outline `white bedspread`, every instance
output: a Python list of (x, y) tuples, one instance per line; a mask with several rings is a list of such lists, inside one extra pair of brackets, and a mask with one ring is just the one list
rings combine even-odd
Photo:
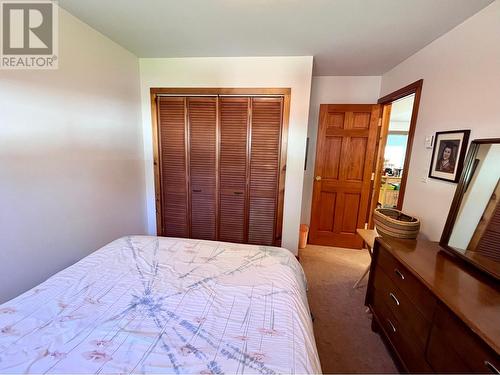
[(223, 373), (321, 373), (305, 291), (305, 281), (301, 266), (290, 252), (281, 248), (173, 238), (134, 236), (116, 240), (22, 295), (0, 306), (0, 373)]

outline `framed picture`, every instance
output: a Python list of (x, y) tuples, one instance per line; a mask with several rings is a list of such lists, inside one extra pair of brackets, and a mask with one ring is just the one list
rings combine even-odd
[(429, 177), (456, 183), (459, 180), (462, 169), (469, 138), (470, 130), (458, 130), (456, 131), (452, 131), (438, 132), (436, 133), (429, 173)]

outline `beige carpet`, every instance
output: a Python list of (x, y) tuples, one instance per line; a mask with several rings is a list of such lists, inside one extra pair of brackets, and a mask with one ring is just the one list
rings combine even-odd
[(306, 249), (300, 250), (299, 255), (308, 280), (308, 295), (310, 307), (315, 319), (314, 324), (315, 336), (323, 372), (328, 373), (393, 373), (397, 370), (388, 352), (379, 336), (371, 331), (371, 315), (365, 312), (364, 299), (366, 291), (367, 277), (356, 290), (352, 288), (357, 279), (361, 276), (370, 259), (367, 250), (354, 250), (308, 245)]

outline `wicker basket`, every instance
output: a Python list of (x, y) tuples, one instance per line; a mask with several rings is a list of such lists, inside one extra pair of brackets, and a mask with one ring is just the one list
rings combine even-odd
[(419, 219), (407, 215), (396, 209), (389, 209), (379, 208), (374, 211), (374, 222), (377, 231), (380, 235), (403, 239), (415, 239), (419, 233), (420, 225)]

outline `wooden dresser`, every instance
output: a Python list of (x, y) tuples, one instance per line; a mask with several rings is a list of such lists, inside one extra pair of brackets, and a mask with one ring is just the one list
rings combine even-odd
[(498, 373), (500, 369), (500, 285), (492, 279), (487, 278), (455, 260), (449, 255), (441, 251), (438, 244), (432, 242), (389, 239), (378, 237), (375, 243), (370, 275), (366, 298), (366, 304), (373, 313), (372, 328), (381, 335), (391, 351), (401, 371), (406, 372)]

